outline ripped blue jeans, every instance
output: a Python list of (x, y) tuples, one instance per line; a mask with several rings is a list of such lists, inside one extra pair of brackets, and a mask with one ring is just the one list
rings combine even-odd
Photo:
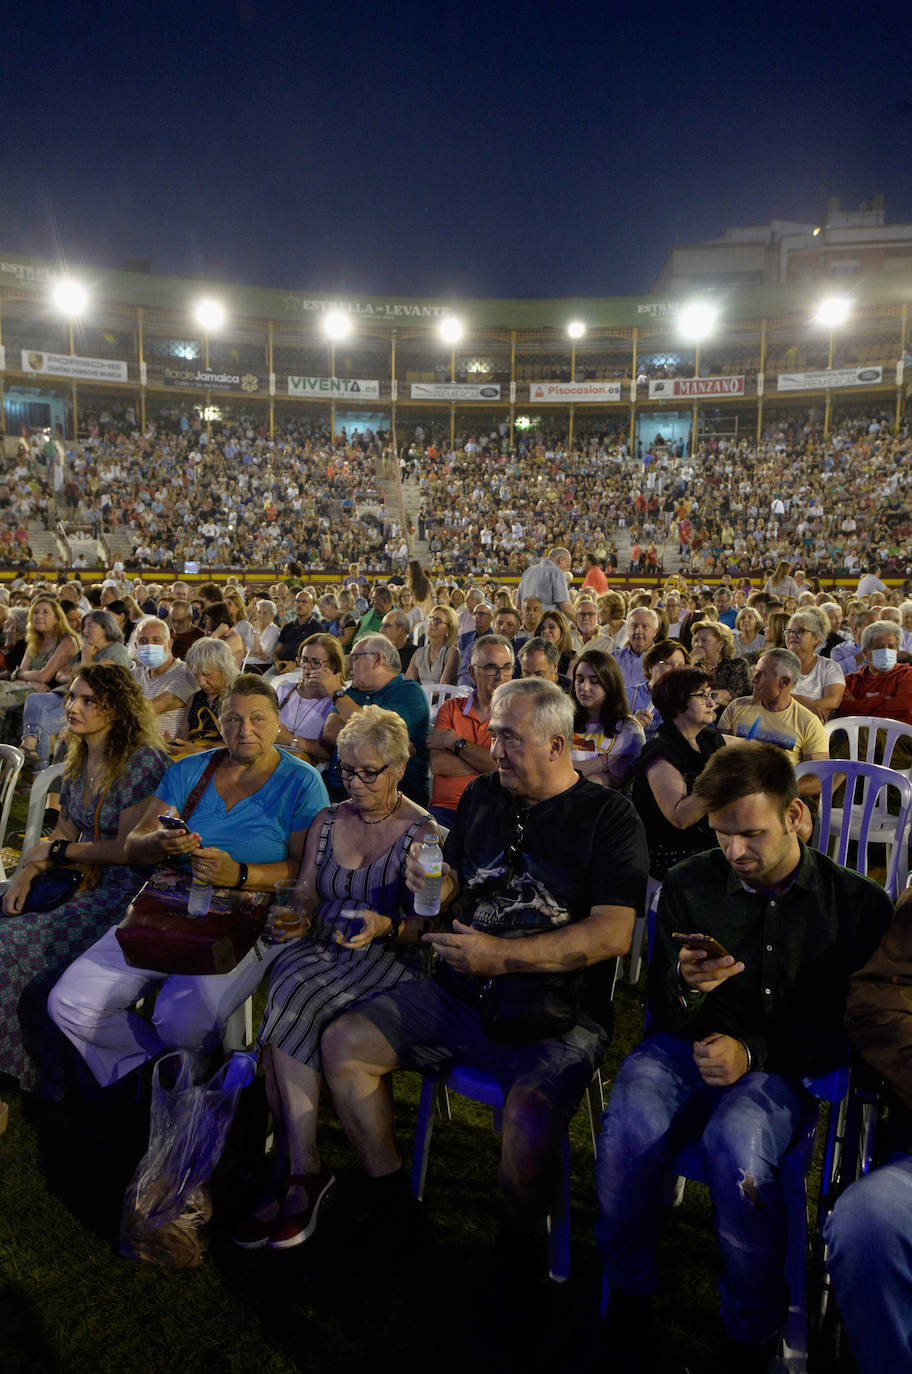
[(761, 1343), (780, 1329), (786, 1313), (785, 1261), (786, 1219), (778, 1178), (779, 1165), (809, 1108), (809, 1096), (802, 1086), (773, 1073), (751, 1072), (729, 1087), (707, 1087), (695, 1066), (690, 1042), (664, 1032), (646, 1038), (622, 1063), (603, 1119), (597, 1159), (599, 1215), (595, 1233), (607, 1282), (630, 1294), (651, 1294), (657, 1286), (656, 1252), (665, 1177), (682, 1145), (699, 1140), (711, 1198), (713, 1223), (725, 1266), (720, 1286), (723, 1323), (734, 1341)]

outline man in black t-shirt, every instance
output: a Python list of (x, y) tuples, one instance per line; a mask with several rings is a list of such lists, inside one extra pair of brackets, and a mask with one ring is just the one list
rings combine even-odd
[[(528, 1273), (538, 1250), (528, 1239), (556, 1193), (561, 1134), (581, 1099), (608, 1042), (604, 1029), (573, 1005), (582, 970), (626, 952), (648, 872), (643, 826), (631, 805), (618, 794), (596, 786), (576, 773), (571, 758), (573, 706), (556, 685), (533, 678), (505, 683), (494, 693), (489, 727), (496, 773), (481, 774), (463, 793), (445, 848), (441, 906), (457, 914), (450, 929), (424, 934), (439, 956), (437, 977), (401, 985), (339, 1017), (322, 1039), (323, 1064), (339, 1114), (367, 1169), (377, 1210), (404, 1208), (411, 1197), (394, 1138), (391, 1104), (382, 1079), (397, 1066), (444, 1072), (455, 1063), (481, 1068), (499, 1080), (505, 1095), (500, 1180), (506, 1209), (497, 1248), (513, 1272)], [(504, 1024), (510, 1009), (537, 1011), (536, 994), (544, 991), (541, 975), (549, 975), (550, 990), (566, 1011), (562, 1023)], [(425, 879), (414, 852), (407, 863), (407, 883), (414, 892)]]

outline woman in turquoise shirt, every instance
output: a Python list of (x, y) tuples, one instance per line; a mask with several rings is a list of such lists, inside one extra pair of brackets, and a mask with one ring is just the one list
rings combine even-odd
[[(168, 829), (157, 818), (163, 814), (179, 815), (216, 751), (197, 753), (173, 764), (125, 844), (130, 863), (188, 862), (195, 880), (216, 886), (271, 891), (275, 883), (296, 879), (309, 824), (329, 799), (317, 770), (275, 746), (279, 725), (278, 703), (273, 688), (255, 673), (237, 677), (219, 706), (219, 721), (226, 748), (182, 832)], [(75, 1044), (100, 1084), (105, 1087), (165, 1049), (185, 1049), (205, 1057), (219, 1046), (228, 1017), (252, 994), (280, 947), (257, 944), (230, 974), (205, 976), (167, 975), (128, 966), (112, 928), (66, 971), (51, 994), (48, 1005), (53, 1020)], [(151, 1024), (132, 1010), (136, 1000), (157, 983), (162, 985)]]

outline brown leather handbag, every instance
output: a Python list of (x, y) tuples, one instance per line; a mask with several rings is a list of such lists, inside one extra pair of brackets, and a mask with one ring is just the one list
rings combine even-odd
[[(170, 865), (160, 865), (132, 901), (115, 933), (128, 965), (168, 974), (208, 975), (230, 973), (254, 946), (264, 927), (271, 894), (227, 888), (213, 888), (210, 910), (203, 916), (191, 916), (187, 909), (191, 880), (189, 873)], [(192, 815), (226, 751), (221, 749), (214, 755), (188, 797), (181, 814), (185, 821)]]

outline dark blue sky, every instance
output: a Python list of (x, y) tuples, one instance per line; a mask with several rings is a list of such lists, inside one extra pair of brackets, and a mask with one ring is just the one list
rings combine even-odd
[(647, 290), (673, 243), (717, 235), (725, 225), (821, 217), (827, 194), (841, 194), (846, 209), (883, 191), (889, 220), (912, 220), (912, 82), (906, 5), (872, 2), (862, 7), (788, 2), (619, 6), (386, 3), (333, 5), (260, 0), (128, 5), (46, 3), (6, 26), (0, 57), (3, 133), (0, 161), (0, 248), (118, 268), (126, 257), (151, 257), (154, 270), (318, 291), (460, 296), (586, 296)]

